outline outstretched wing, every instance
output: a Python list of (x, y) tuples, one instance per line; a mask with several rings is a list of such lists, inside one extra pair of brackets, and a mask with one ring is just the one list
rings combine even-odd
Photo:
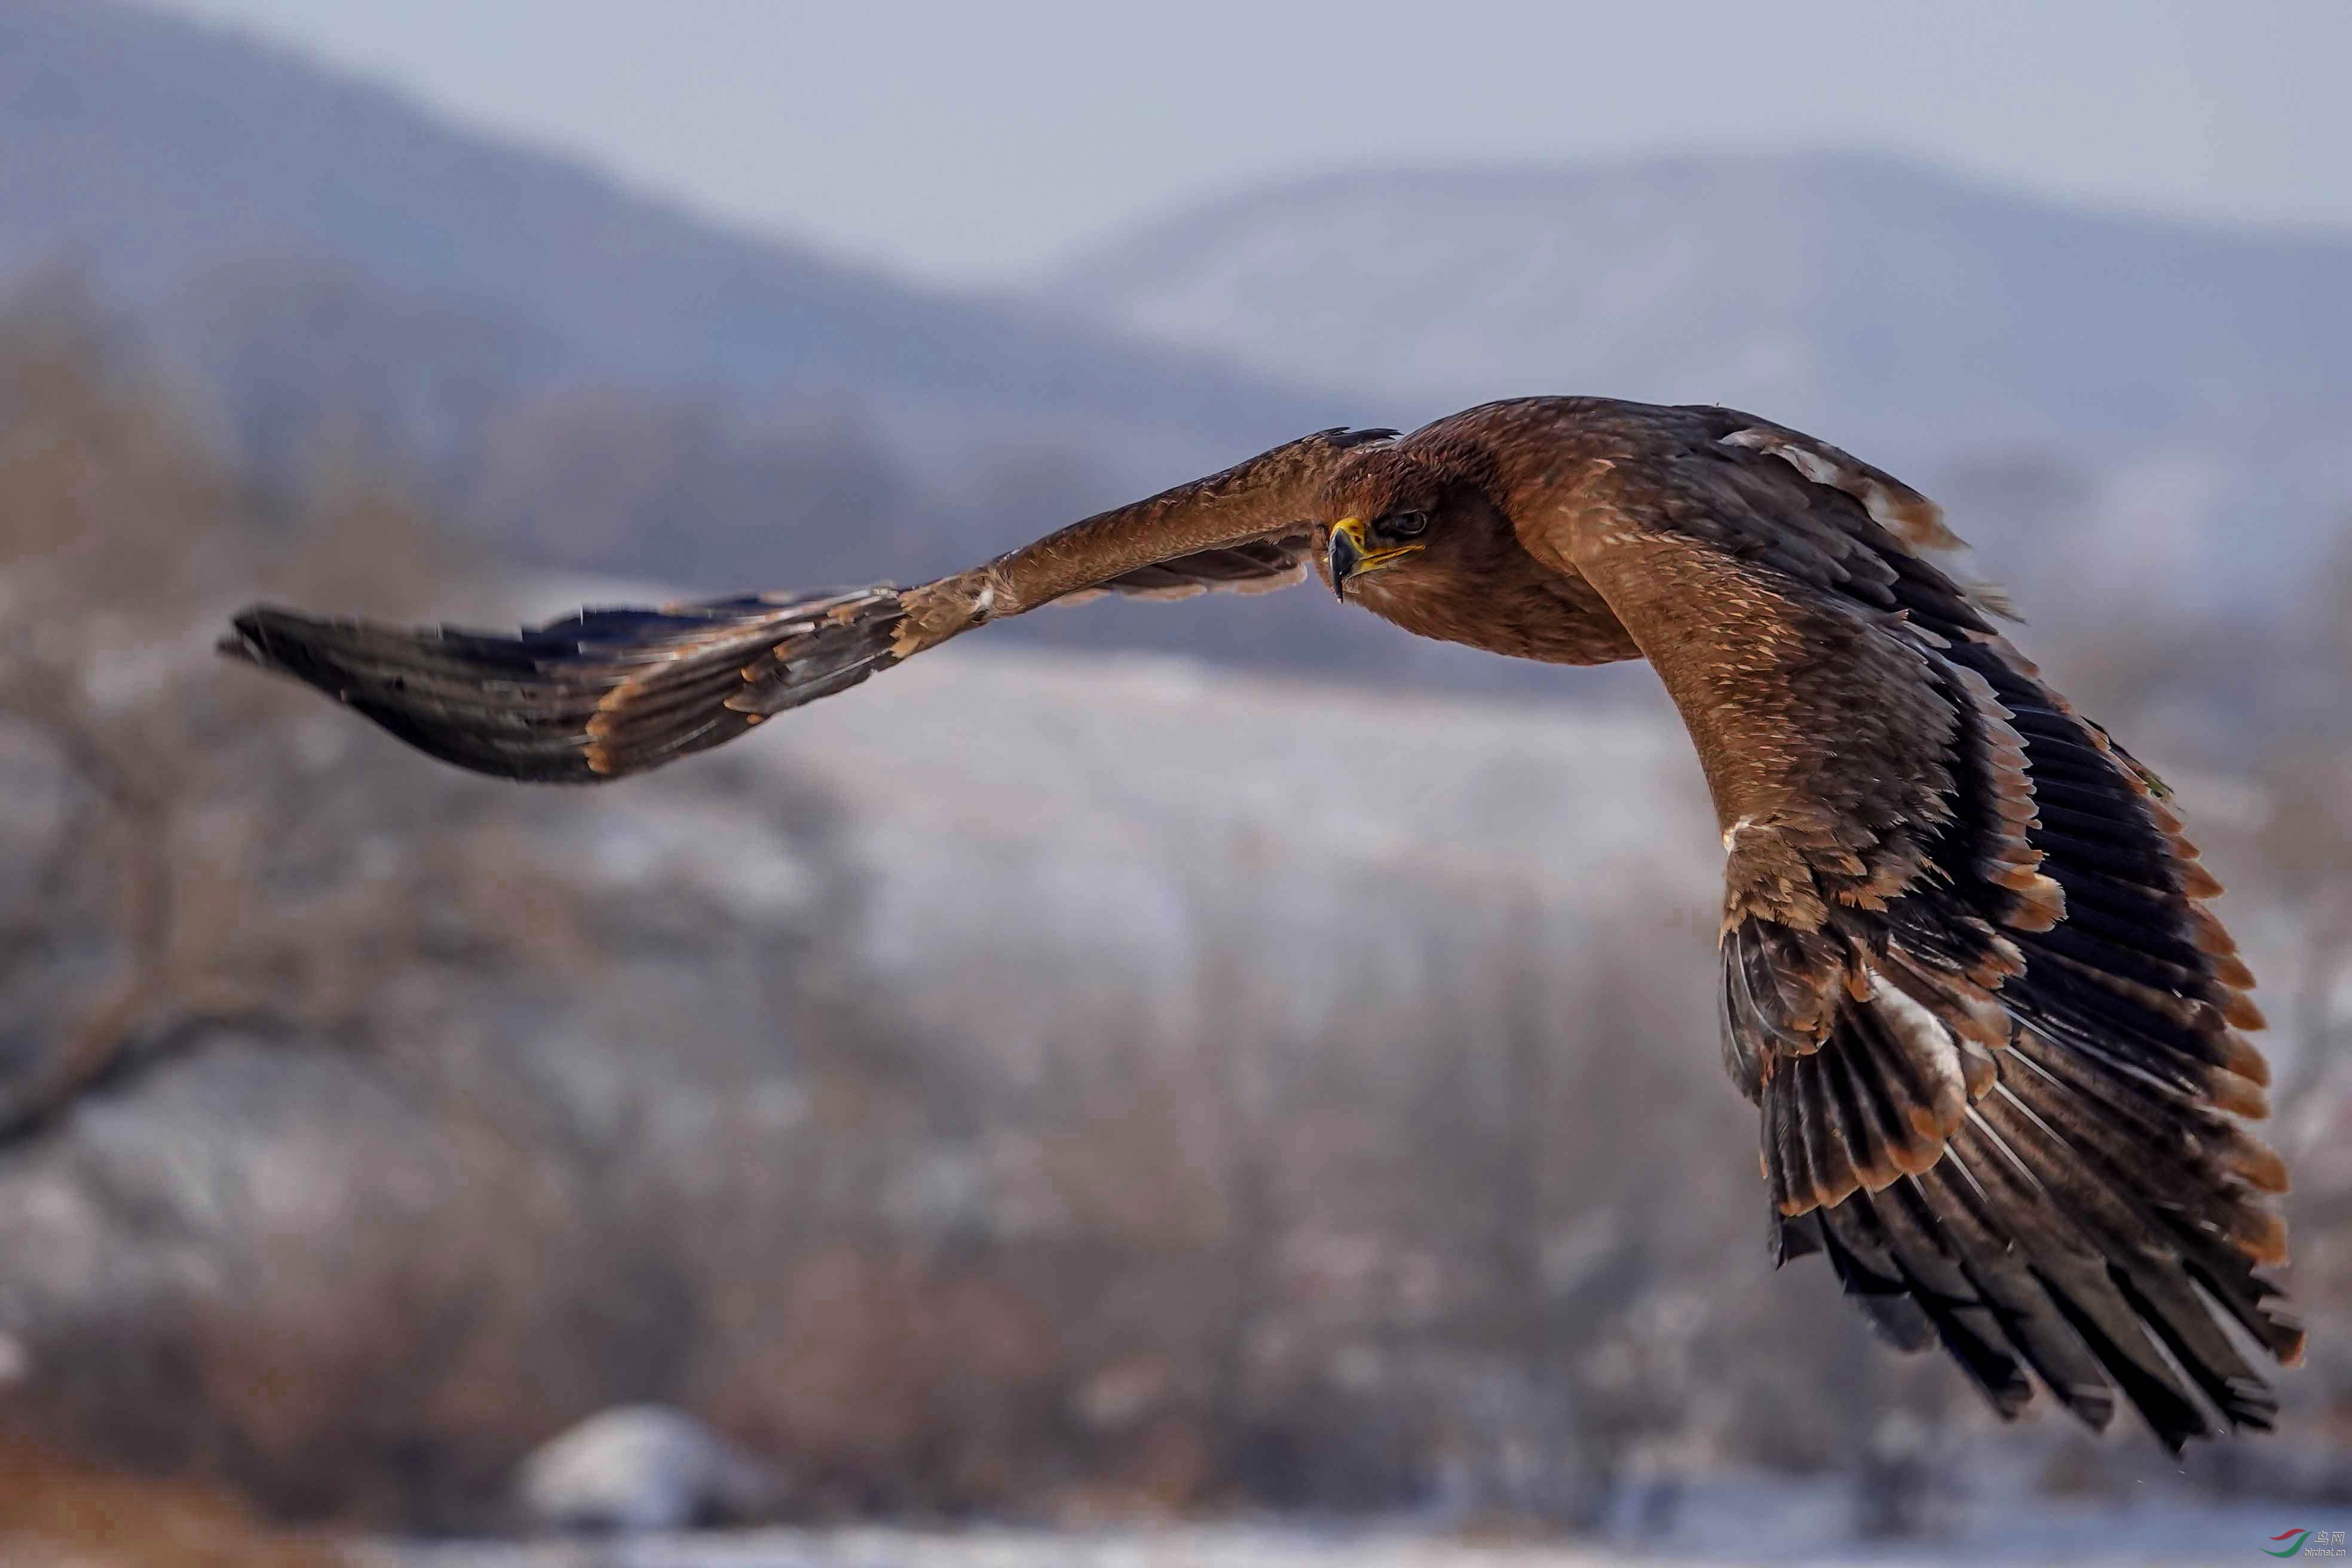
[(2220, 1320), (2231, 1319), (2274, 1357), (2291, 1363), (2303, 1338), (2260, 1268), (2285, 1260), (2284, 1227), (2266, 1198), (2286, 1185), (2282, 1163), (2243, 1124), (2267, 1112), (2248, 973), (2202, 900), (2217, 891), (2153, 776), (2041, 680), (1977, 599), (1920, 553), (1953, 541), (1925, 498), (1832, 447), (1727, 409), (1629, 413), (1604, 482), (1609, 501), (1558, 542), (1656, 666), (1696, 738), (1727, 847), (1721, 1018), (1727, 1068), (1759, 1110), (1776, 1257), (1820, 1250), (1884, 1334), (1908, 1349), (1940, 1342), (2005, 1416), (2031, 1400), (2030, 1369), (2077, 1416), (2103, 1427), (2119, 1390), (2171, 1447), (2210, 1432), (2209, 1409), (2231, 1425), (2267, 1427), (2276, 1402)]
[(1332, 429), (1291, 442), (1222, 472), (1085, 521), (968, 572), (911, 589), (887, 585), (809, 595), (774, 594), (652, 608), (593, 609), (511, 637), (448, 627), (405, 628), (257, 605), (237, 616), (221, 650), (309, 683), (434, 756), (477, 772), (535, 782), (593, 783), (642, 772), (733, 738), (776, 713), (841, 690), (977, 625), (1096, 591), (1165, 599), (1223, 588), (1251, 592), (1283, 586), (1305, 575), (1314, 506), (1334, 466), (1349, 450), (1395, 432)]

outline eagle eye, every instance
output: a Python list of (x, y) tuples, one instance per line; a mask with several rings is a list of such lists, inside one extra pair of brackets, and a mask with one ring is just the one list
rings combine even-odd
[(1382, 521), (1382, 531), (1395, 538), (1415, 538), (1427, 531), (1431, 516), (1426, 510), (1415, 510), (1392, 513)]

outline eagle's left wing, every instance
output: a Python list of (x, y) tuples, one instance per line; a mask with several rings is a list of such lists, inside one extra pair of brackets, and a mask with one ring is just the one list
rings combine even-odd
[(1173, 599), (1217, 589), (1255, 593), (1297, 582), (1307, 573), (1314, 515), (1323, 485), (1347, 453), (1394, 431), (1329, 429), (1285, 444), (1223, 471), (1087, 520), (966, 572), (917, 587), (881, 585), (815, 594), (771, 594), (653, 608), (592, 609), (513, 636), (447, 627), (408, 628), (257, 605), (237, 616), (221, 651), (309, 683), (431, 755), (479, 773), (533, 782), (594, 783), (641, 772), (727, 742), (774, 714), (836, 692), (981, 624), (1097, 593)]
[(1727, 851), (1721, 1004), (1726, 1064), (1758, 1109), (1776, 1254), (1822, 1251), (1877, 1327), (1907, 1349), (1940, 1342), (2005, 1415), (2023, 1407), (2035, 1375), (2074, 1414), (2104, 1426), (2120, 1394), (2174, 1447), (2213, 1425), (2269, 1426), (2276, 1400), (2222, 1324), (2229, 1319), (2283, 1363), (2298, 1355), (2303, 1338), (2264, 1268), (2285, 1261), (2282, 1163), (2245, 1125), (2267, 1111), (2249, 973), (2203, 900), (2216, 891), (2153, 777), (2052, 689), (1997, 629), (1987, 607), (1922, 553), (1950, 540), (1931, 504), (1888, 476), (1806, 436), (1726, 410), (1625, 410), (1600, 427), (1585, 501), (1542, 541), (1600, 592), (1666, 682), (1705, 762)]

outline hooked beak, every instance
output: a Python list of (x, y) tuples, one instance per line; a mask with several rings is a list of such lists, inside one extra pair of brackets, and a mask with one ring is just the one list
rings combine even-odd
[(1349, 579), (1383, 569), (1423, 547), (1419, 542), (1384, 549), (1368, 549), (1362, 519), (1350, 517), (1335, 523), (1331, 529), (1327, 559), (1329, 578), (1336, 595), (1345, 602), (1347, 583)]

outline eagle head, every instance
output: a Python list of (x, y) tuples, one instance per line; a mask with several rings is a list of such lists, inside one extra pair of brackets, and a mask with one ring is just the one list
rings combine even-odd
[(1326, 500), (1327, 532), (1321, 555), (1327, 579), (1339, 598), (1348, 599), (1349, 583), (1397, 566), (1427, 551), (1444, 536), (1450, 487), (1442, 472), (1386, 447), (1362, 450), (1334, 480)]

